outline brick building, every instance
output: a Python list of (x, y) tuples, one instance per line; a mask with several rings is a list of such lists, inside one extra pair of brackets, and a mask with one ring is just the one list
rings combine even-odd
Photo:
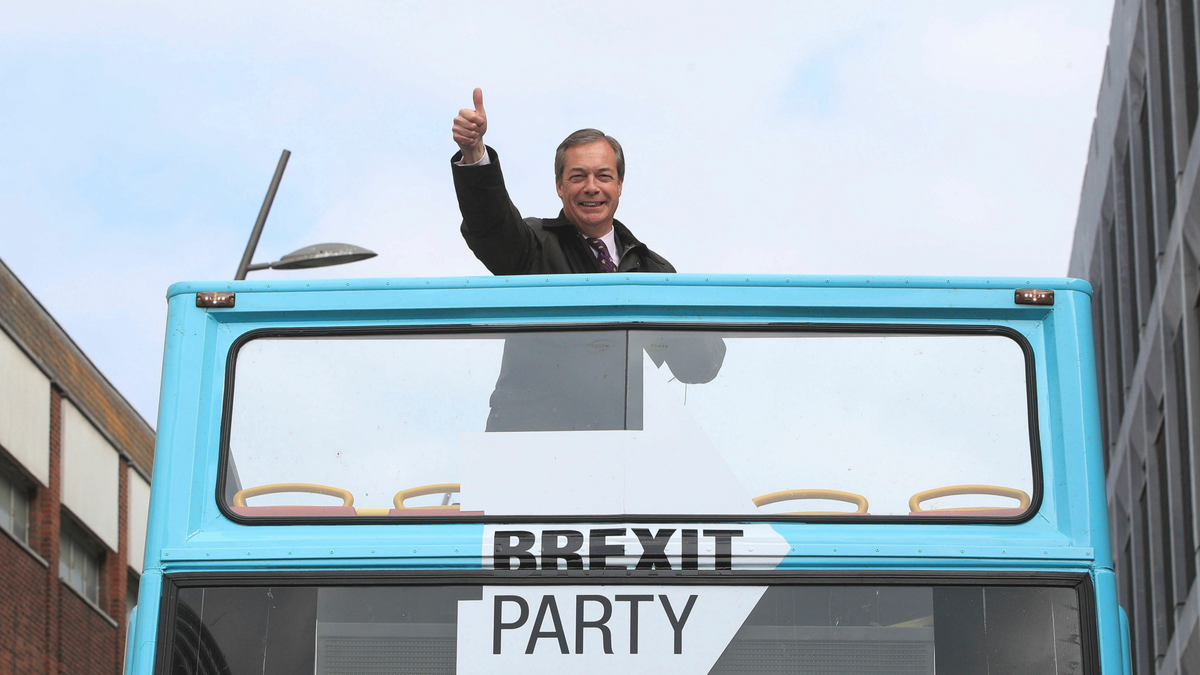
[(0, 260), (0, 533), (0, 675), (42, 673), (97, 674), (122, 672), (127, 616), (135, 603), (143, 556), (154, 443), (154, 431), (98, 370), (14, 274)]

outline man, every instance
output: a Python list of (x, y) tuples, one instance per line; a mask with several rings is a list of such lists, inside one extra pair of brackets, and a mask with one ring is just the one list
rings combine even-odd
[[(455, 187), (463, 220), (461, 231), (469, 247), (488, 270), (497, 275), (623, 272), (676, 272), (673, 266), (634, 237), (614, 216), (621, 196), (625, 168), (622, 148), (616, 140), (594, 129), (577, 130), (557, 148), (555, 159), (556, 188), (564, 206), (556, 219), (522, 218), (506, 191), (497, 153), (482, 142), (488, 126), (480, 88), (473, 92), (474, 109), (462, 109), (454, 120), (452, 133), (461, 151), (451, 158)], [(486, 431), (531, 431), (625, 429), (627, 400), (625, 331), (566, 331), (508, 335), (499, 377), (491, 399)], [(651, 356), (657, 367), (667, 360), (678, 380), (691, 383), (709, 382), (718, 372), (726, 350), (720, 338), (679, 335)], [(631, 375), (640, 382), (641, 368), (634, 368)]]
[(451, 160), (454, 182), (463, 220), (461, 231), (469, 247), (494, 275), (562, 273), (638, 272), (676, 272), (670, 263), (644, 245), (614, 216), (621, 196), (625, 168), (622, 148), (616, 140), (592, 128), (570, 134), (557, 149), (555, 160), (556, 188), (564, 206), (556, 219), (522, 218), (506, 191), (497, 153), (482, 142), (488, 126), (480, 88), (473, 93), (474, 109), (462, 109), (453, 122), (453, 137), (461, 151)]

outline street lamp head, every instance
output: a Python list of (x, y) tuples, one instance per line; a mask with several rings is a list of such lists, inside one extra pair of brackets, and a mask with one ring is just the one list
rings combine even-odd
[(291, 152), (285, 149), (282, 153), (271, 183), (235, 276), (234, 280), (245, 280), (247, 272), (270, 268), (277, 269), (297, 269), (321, 267), (355, 262), (377, 256), (375, 252), (357, 246), (341, 243), (327, 243), (305, 247), (284, 256), (279, 260), (271, 263), (262, 263), (252, 264), (252, 259)]
[(343, 243), (324, 243), (305, 247), (283, 256), (280, 260), (270, 264), (272, 269), (295, 269), (319, 267), (344, 264), (375, 257), (376, 253), (365, 248)]

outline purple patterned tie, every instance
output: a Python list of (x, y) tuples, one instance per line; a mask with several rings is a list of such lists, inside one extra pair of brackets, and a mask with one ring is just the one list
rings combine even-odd
[(597, 253), (597, 260), (602, 272), (615, 272), (617, 268), (609, 253), (606, 245), (600, 238), (585, 238), (587, 241)]

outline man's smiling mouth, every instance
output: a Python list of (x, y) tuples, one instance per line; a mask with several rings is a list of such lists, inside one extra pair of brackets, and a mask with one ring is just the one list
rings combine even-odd
[(585, 207), (600, 206), (606, 202), (580, 202), (580, 205)]

